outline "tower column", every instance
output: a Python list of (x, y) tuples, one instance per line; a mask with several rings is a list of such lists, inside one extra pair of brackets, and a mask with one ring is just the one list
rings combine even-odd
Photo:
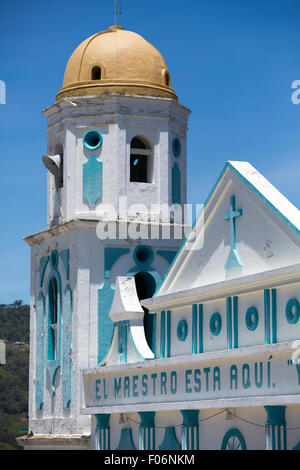
[(286, 450), (287, 446), (286, 439), (286, 431), (285, 410), (285, 406), (264, 406), (267, 413), (267, 419), (265, 425), (266, 450)]
[(98, 414), (96, 415), (95, 416), (97, 421), (96, 425), (95, 436), (95, 449), (98, 450), (110, 450), (110, 425), (109, 427), (110, 414)]
[(155, 450), (155, 428), (154, 424), (155, 416), (155, 412), (138, 412), (141, 419), (140, 423), (139, 432), (139, 450)]
[(183, 416), (183, 420), (181, 430), (181, 446), (182, 450), (199, 450), (199, 424), (198, 422), (199, 410), (180, 410)]

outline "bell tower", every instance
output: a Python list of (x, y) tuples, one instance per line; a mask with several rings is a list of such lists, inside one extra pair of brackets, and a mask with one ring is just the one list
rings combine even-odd
[[(24, 239), (31, 246), (31, 306), (29, 428), (33, 435), (22, 440), (25, 448), (89, 448), (90, 418), (81, 414), (81, 370), (98, 366), (105, 361), (113, 334), (113, 322), (108, 316), (113, 300), (116, 276), (134, 276), (139, 299), (153, 297), (185, 234), (181, 210), (186, 202), (186, 139), (189, 110), (180, 104), (172, 87), (167, 64), (158, 50), (139, 35), (118, 26), (113, 26), (92, 36), (79, 45), (70, 58), (66, 67), (63, 85), (59, 91), (55, 103), (43, 110), (47, 120), (48, 148), (42, 158), (47, 171), (47, 229)], [(145, 312), (144, 325), (147, 341), (155, 357), (152, 317)]]

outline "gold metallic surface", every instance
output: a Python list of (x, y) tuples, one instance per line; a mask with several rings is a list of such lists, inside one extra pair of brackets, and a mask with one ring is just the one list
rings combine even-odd
[[(124, 29), (119, 26), (112, 26), (106, 31), (100, 32), (83, 41), (76, 49), (71, 56), (66, 67), (63, 85), (57, 96), (57, 101), (65, 97), (110, 94), (139, 95), (165, 97), (177, 100), (177, 96), (171, 86), (167, 65), (164, 59), (158, 50), (138, 34)], [(92, 69), (95, 65), (101, 68), (101, 80), (92, 80)]]

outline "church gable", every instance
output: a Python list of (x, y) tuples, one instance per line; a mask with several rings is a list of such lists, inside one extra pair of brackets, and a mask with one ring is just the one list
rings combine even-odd
[(205, 204), (202, 212), (198, 218), (192, 231), (182, 246), (167, 275), (159, 291), (158, 296), (212, 284), (218, 282), (239, 278), (289, 266), (300, 262), (300, 212), (273, 186), (247, 162), (228, 162)]

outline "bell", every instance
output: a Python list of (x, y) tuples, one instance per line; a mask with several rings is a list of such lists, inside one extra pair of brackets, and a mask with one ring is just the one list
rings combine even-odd
[(42, 156), (42, 160), (45, 166), (50, 172), (52, 174), (57, 177), (61, 176), (62, 157), (58, 154), (56, 155), (44, 155)]

